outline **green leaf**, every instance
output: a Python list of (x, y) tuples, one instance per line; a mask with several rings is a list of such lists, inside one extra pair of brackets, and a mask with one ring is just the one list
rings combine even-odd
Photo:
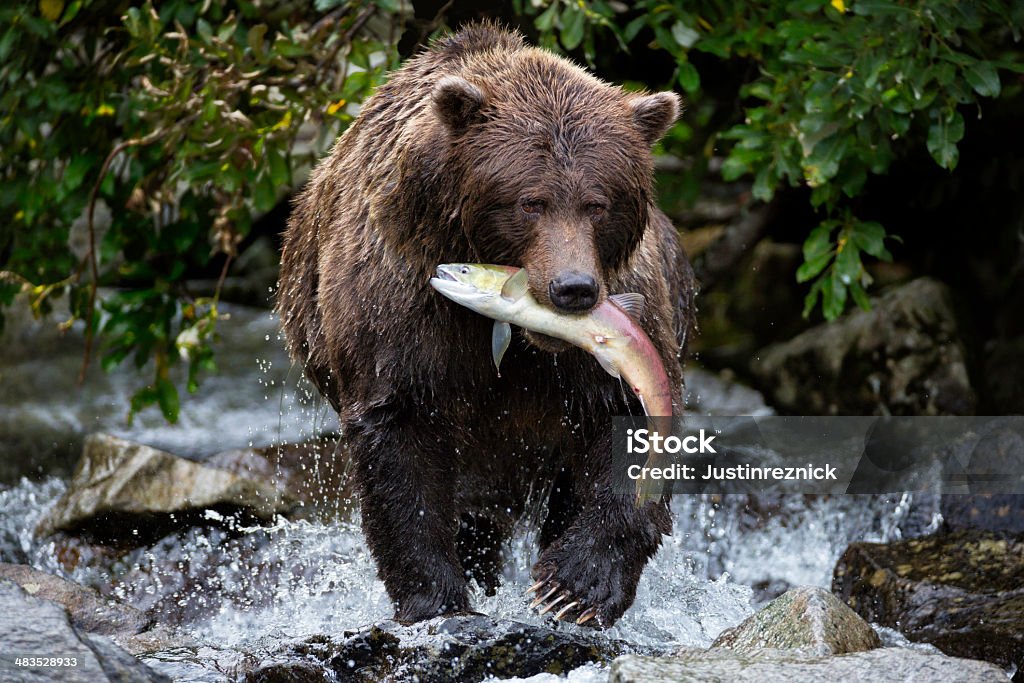
[(266, 24), (261, 23), (250, 28), (247, 34), (247, 43), (254, 56), (261, 61), (265, 58), (266, 52), (264, 40), (268, 27)]
[(253, 198), (253, 206), (259, 212), (266, 212), (273, 208), (276, 203), (276, 192), (275, 185), (272, 181), (268, 173), (261, 173), (257, 178), (252, 188)]
[(859, 277), (861, 270), (861, 261), (858, 248), (852, 240), (847, 239), (837, 253), (835, 265), (835, 273), (837, 278), (843, 285), (848, 286), (852, 283)]
[(572, 50), (579, 46), (584, 36), (585, 16), (583, 11), (570, 5), (562, 16), (563, 20), (563, 26), (560, 34), (560, 38), (563, 45), (567, 50)]
[(848, 287), (854, 301), (863, 311), (871, 311), (871, 303), (864, 289), (859, 282), (854, 282)]
[(804, 301), (804, 306), (801, 317), (808, 318), (816, 305), (822, 292), (826, 278), (819, 278), (812, 286)]
[(723, 180), (730, 182), (742, 177), (749, 169), (748, 165), (734, 154), (732, 152), (728, 158), (724, 161), (721, 169), (721, 173)]
[(823, 278), (822, 295), (822, 312), (826, 320), (832, 321), (838, 318), (844, 310), (847, 296), (847, 290), (845, 285), (839, 278), (834, 269), (831, 274)]
[(688, 93), (692, 94), (696, 92), (700, 85), (700, 78), (697, 69), (688, 61), (679, 64), (679, 70), (678, 81), (683, 89)]
[(886, 231), (882, 225), (873, 221), (866, 222), (858, 222), (851, 231), (851, 237), (853, 241), (861, 250), (870, 255), (877, 258), (882, 258), (887, 252), (884, 245), (884, 240), (886, 236)]
[(558, 17), (558, 10), (559, 2), (555, 0), (548, 8), (535, 19), (534, 24), (539, 31), (544, 32), (550, 31), (554, 25)]
[(998, 97), (1000, 93), (1001, 89), (1000, 79), (997, 70), (994, 65), (989, 62), (979, 61), (967, 68), (964, 72), (964, 78), (978, 94), (984, 97)]
[(128, 419), (129, 424), (131, 424), (133, 416), (147, 407), (157, 402), (158, 398), (158, 392), (154, 387), (150, 386), (139, 390), (131, 397), (129, 414)]
[(833, 246), (831, 239), (831, 233), (837, 225), (838, 221), (830, 220), (821, 223), (813, 229), (803, 244), (803, 254), (806, 261), (810, 261), (818, 259), (823, 254), (831, 254)]
[(676, 21), (673, 25), (671, 29), (672, 36), (676, 43), (684, 48), (689, 49), (700, 39), (700, 33), (680, 21)]
[(954, 170), (958, 162), (958, 151), (957, 144), (964, 135), (964, 121), (962, 115), (954, 109), (945, 114), (940, 113), (936, 119), (929, 128), (927, 138), (927, 146), (928, 150), (939, 165), (950, 170)]
[(283, 151), (277, 150), (270, 150), (269, 155), (270, 179), (274, 186), (279, 187), (286, 187), (290, 185), (290, 170)]
[(809, 281), (821, 273), (831, 260), (831, 253), (825, 253), (811, 260), (806, 261), (798, 268), (796, 277), (798, 282), (802, 283)]
[(180, 408), (178, 392), (173, 382), (165, 378), (161, 378), (158, 382), (156, 387), (157, 395), (157, 401), (165, 419), (172, 424), (177, 423)]
[(630, 21), (626, 26), (623, 32), (623, 38), (627, 43), (631, 42), (646, 24), (648, 18), (648, 14), (641, 14), (641, 15)]

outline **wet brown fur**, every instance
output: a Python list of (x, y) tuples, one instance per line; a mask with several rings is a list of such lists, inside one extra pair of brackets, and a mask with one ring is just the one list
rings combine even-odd
[(516, 334), (498, 377), (489, 356), (491, 322), (437, 295), (427, 284), (437, 264), (464, 261), (526, 266), (536, 299), (549, 306), (547, 283), (565, 268), (593, 274), (602, 293), (643, 292), (648, 303), (642, 324), (663, 356), (679, 402), (682, 380), (679, 358), (692, 322), (693, 277), (670, 221), (653, 206), (650, 147), (674, 119), (679, 105), (674, 94), (631, 94), (600, 81), (565, 60), (523, 44), (520, 36), (480, 23), (444, 39), (391, 75), (316, 169), (296, 203), (285, 237), (277, 306), (292, 355), (339, 413), (344, 437), (355, 462), (366, 537), (400, 619), (413, 620), (468, 609), (467, 575), (492, 592), (500, 574), (499, 550), (517, 516), (534, 509), (545, 509), (536, 577), (553, 572), (563, 589), (597, 610), (599, 625), (610, 625), (632, 602), (641, 570), (672, 525), (665, 504), (652, 504), (640, 509), (610, 487), (610, 415), (639, 412), (637, 403), (583, 351)]

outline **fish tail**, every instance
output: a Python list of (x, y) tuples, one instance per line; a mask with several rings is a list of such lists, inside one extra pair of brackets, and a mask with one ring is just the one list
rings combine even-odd
[[(666, 485), (664, 481), (643, 478), (636, 481), (636, 492), (635, 503), (637, 507), (642, 507), (650, 502), (657, 502), (663, 498)], [(651, 453), (644, 465), (645, 468), (660, 467), (664, 465), (664, 458), (657, 454)]]

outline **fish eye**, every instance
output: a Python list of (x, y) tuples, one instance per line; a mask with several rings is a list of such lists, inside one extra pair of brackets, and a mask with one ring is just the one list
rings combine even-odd
[(461, 267), (460, 268), (460, 273), (463, 274), (469, 274), (469, 269), (467, 266), (463, 266)]

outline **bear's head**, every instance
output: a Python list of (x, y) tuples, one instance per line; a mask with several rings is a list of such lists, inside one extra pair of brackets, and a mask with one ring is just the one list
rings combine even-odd
[(433, 113), (442, 123), (449, 139), (458, 196), (457, 219), (469, 244), (469, 252), (477, 261), (522, 266), (529, 271), (531, 292), (540, 303), (563, 312), (585, 312), (608, 296), (608, 284), (627, 266), (644, 233), (652, 200), (652, 162), (650, 149), (678, 117), (680, 100), (672, 91), (653, 94), (634, 93), (606, 84), (566, 61), (536, 49), (523, 50), (498, 73), (441, 77), (432, 92)]

